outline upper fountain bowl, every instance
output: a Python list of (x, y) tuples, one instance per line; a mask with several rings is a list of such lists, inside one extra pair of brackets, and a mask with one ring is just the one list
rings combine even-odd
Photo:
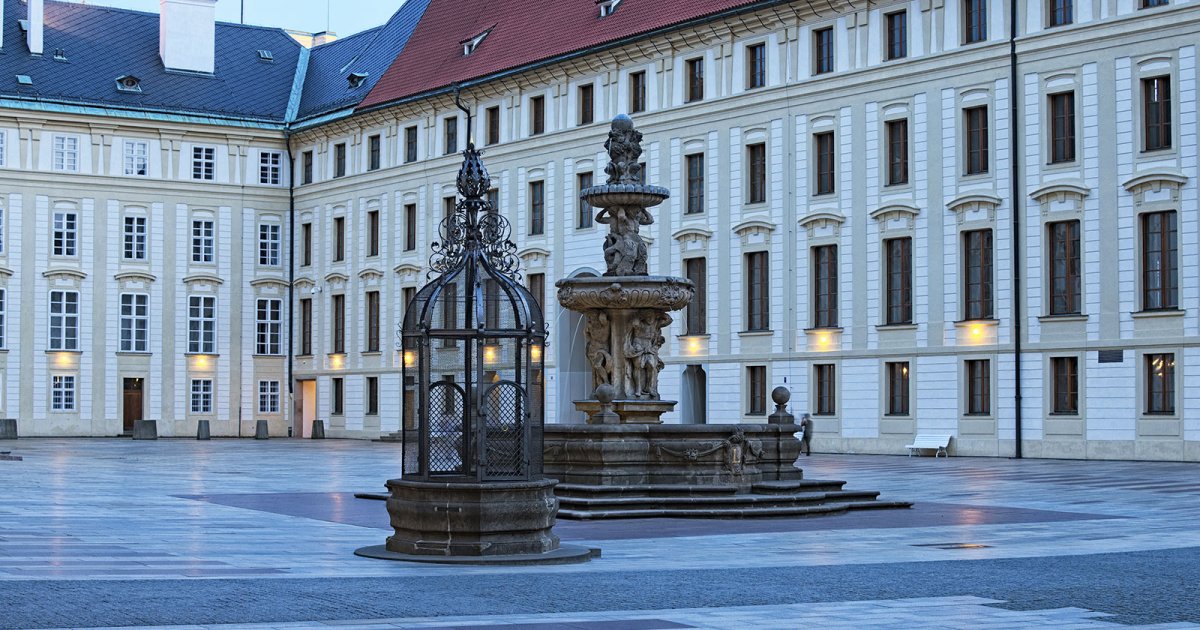
[(597, 208), (608, 208), (622, 206), (651, 207), (658, 205), (670, 197), (670, 191), (664, 187), (635, 184), (604, 184), (583, 189), (580, 196), (591, 206)]

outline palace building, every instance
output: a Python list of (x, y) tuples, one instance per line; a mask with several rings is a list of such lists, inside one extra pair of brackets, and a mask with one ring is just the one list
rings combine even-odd
[[(455, 199), (454, 181), (468, 140), (481, 146), (495, 186), (490, 199), (512, 223), (524, 281), (546, 308), (547, 421), (583, 422), (571, 402), (590, 396), (581, 319), (555, 302), (555, 281), (602, 272), (604, 233), (577, 193), (603, 178), (610, 118), (628, 112), (644, 135), (646, 181), (673, 191), (646, 228), (651, 269), (693, 280), (698, 296), (670, 327), (660, 390), (681, 402), (666, 422), (764, 422), (777, 384), (792, 390), (792, 413), (812, 413), (817, 451), (901, 453), (917, 434), (953, 434), (952, 454), (1200, 461), (1200, 230), (1197, 97), (1200, 2), (1189, 0), (970, 0), (880, 3), (792, 0), (564, 0), (500, 3), (471, 0), (409, 0), (381, 27), (306, 49), (284, 30), (214, 22), (215, 0), (161, 0), (160, 15), (46, 0), (2, 0), (0, 39), (0, 417), (17, 418), (21, 436), (118, 436), (139, 419), (157, 419), (160, 436), (190, 436), (203, 418), (218, 436), (252, 435), (257, 420), (269, 420), (272, 436), (306, 436), (318, 418), (332, 437), (376, 438), (399, 430), (406, 399), (396, 332), (405, 305), (427, 278), (430, 247)], [(472, 110), (473, 128), (454, 103), (456, 91)]]

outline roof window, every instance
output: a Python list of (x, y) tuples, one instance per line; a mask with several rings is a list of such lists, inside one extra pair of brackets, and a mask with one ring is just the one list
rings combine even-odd
[(56, 48), (53, 54), (53, 58), (55, 61), (64, 62), (68, 61), (68, 58), (66, 54), (65, 49), (61, 48)]
[(483, 32), (467, 40), (460, 42), (463, 47), (463, 56), (467, 56), (473, 53), (476, 49), (488, 35), (492, 29), (491, 27)]
[(351, 89), (360, 87), (369, 75), (364, 72), (353, 72), (348, 75), (347, 78), (349, 85)]
[(599, 14), (602, 19), (614, 13), (623, 0), (597, 0), (597, 4), (599, 7)]
[(123, 75), (116, 78), (116, 86), (119, 92), (141, 93), (140, 79), (132, 75)]
[(33, 86), (33, 80), (29, 75), (19, 74), (16, 76), (16, 80), (19, 85), (28, 86)]
[(257, 51), (260, 61), (267, 62), (274, 62), (273, 52), (269, 50), (261, 49)]

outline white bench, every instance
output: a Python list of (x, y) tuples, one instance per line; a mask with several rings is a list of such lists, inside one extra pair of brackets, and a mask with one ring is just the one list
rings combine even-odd
[(935, 450), (935, 458), (940, 455), (944, 455), (948, 457), (948, 453), (947, 449), (953, 436), (948, 435), (917, 435), (914, 439), (913, 443), (906, 446), (909, 452), (910, 458), (916, 451), (930, 449)]

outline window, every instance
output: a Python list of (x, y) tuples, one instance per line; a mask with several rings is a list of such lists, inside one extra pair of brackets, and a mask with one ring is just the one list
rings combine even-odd
[(48, 346), (49, 350), (72, 351), (79, 351), (79, 323), (80, 305), (78, 292), (57, 290), (50, 292), (49, 301), (49, 335)]
[(415, 297), (416, 291), (416, 287), (404, 287), (402, 290), (402, 302), (405, 313)]
[(196, 414), (208, 414), (212, 412), (213, 381), (210, 379), (191, 379), (190, 412)]
[(987, 109), (986, 105), (963, 109), (967, 145), (965, 170), (967, 175), (988, 173), (989, 168), (988, 130)]
[(338, 143), (334, 145), (334, 172), (333, 177), (336, 178), (342, 177), (346, 175), (346, 143)]
[(886, 260), (885, 312), (886, 316), (885, 323), (891, 325), (912, 323), (912, 237), (885, 239), (884, 244)]
[(77, 137), (57, 135), (53, 137), (53, 161), (52, 166), (54, 171), (71, 172), (77, 172), (79, 163), (79, 141)]
[(279, 266), (281, 263), (281, 225), (276, 223), (259, 224), (259, 265), (266, 266)]
[(202, 180), (211, 181), (215, 179), (215, 147), (193, 147), (192, 164), (192, 178), (196, 180)]
[(0, 288), (0, 349), (7, 348), (6, 342), (7, 320), (6, 316), (7, 300), (6, 289)]
[(813, 32), (814, 57), (813, 74), (818, 75), (832, 72), (834, 69), (834, 34), (832, 26), (827, 28), (818, 29)]
[(500, 142), (500, 106), (494, 106), (486, 109), (486, 145), (492, 145)]
[(686, 183), (687, 198), (685, 210), (685, 214), (698, 214), (704, 212), (704, 154), (699, 154), (685, 156), (687, 182)]
[(280, 409), (280, 381), (273, 381), (264, 380), (259, 382), (258, 412), (262, 414), (272, 414), (279, 413)]
[[(577, 228), (581, 229), (593, 227), (594, 214), (593, 207), (580, 195), (578, 198), (578, 207)], [(581, 173), (577, 175), (577, 192), (580, 193), (593, 185), (593, 172)]]
[(1142, 79), (1143, 101), (1144, 136), (1144, 150), (1149, 151), (1172, 148), (1171, 84), (1169, 76)]
[(1052, 412), (1056, 414), (1063, 414), (1074, 415), (1078, 414), (1078, 357), (1054, 357), (1050, 359), (1052, 382)]
[(448, 196), (443, 198), (443, 220), (453, 217), (456, 211), (456, 196)]
[(331, 353), (336, 354), (341, 354), (345, 353), (345, 296), (341, 294), (336, 294), (331, 296)]
[(540, 235), (544, 233), (545, 208), (544, 207), (544, 182), (540, 181), (530, 182), (530, 215), (529, 220), (530, 224), (529, 231), (529, 235)]
[(303, 151), (302, 158), (302, 184), (310, 184), (313, 180), (313, 172), (314, 156), (312, 150)]
[(992, 264), (992, 231), (988, 229), (963, 232), (964, 250), (966, 255), (964, 281), (965, 308), (964, 319), (970, 320), (981, 319), (990, 319), (993, 315)]
[(766, 54), (766, 45), (761, 43), (747, 46), (746, 51), (746, 89), (751, 89), (760, 88), (766, 86), (767, 73)]
[(887, 377), (887, 415), (906, 416), (910, 414), (909, 362), (889, 362), (884, 365)]
[(302, 356), (310, 356), (313, 352), (312, 348), (313, 314), (312, 306), (313, 300), (310, 298), (304, 298), (299, 301), (300, 309), (300, 346), (298, 354)]
[(907, 184), (909, 180), (908, 149), (908, 123), (907, 119), (889, 121), (885, 124), (888, 141), (887, 150), (887, 185), (900, 185)]
[(367, 212), (367, 257), (378, 256), (380, 252), (380, 212), (377, 210), (371, 210)]
[(1049, 273), (1049, 315), (1071, 315), (1081, 313), (1081, 267), (1080, 244), (1080, 221), (1051, 222), (1048, 226), (1050, 266)]
[(901, 59), (907, 57), (907, 11), (897, 11), (886, 15), (886, 43), (885, 60), (891, 60)]
[(418, 130), (416, 126), (410, 126), (405, 128), (405, 163), (415, 162), (418, 158)]
[(76, 387), (75, 376), (71, 375), (51, 375), (51, 410), (57, 412), (69, 412), (76, 410)]
[[(0, 208), (0, 255), (4, 255), (4, 220), (5, 216), (3, 208)], [(0, 144), (0, 153), (2, 153), (2, 144)], [(4, 137), (4, 134), (0, 132), (0, 137)], [(2, 161), (0, 161), (0, 165), (2, 165)]]
[(365, 352), (380, 352), (380, 291), (367, 291), (366, 296), (366, 341)]
[(767, 166), (766, 161), (766, 145), (762, 143), (747, 145), (748, 179), (748, 196), (747, 203), (766, 203)]
[(368, 170), (371, 171), (379, 170), (381, 167), (381, 136), (377, 134), (369, 136), (368, 141)]
[(1146, 369), (1146, 414), (1173, 414), (1175, 410), (1175, 355), (1170, 353), (1145, 355)]
[(967, 415), (990, 415), (990, 360), (966, 360), (965, 364), (966, 380), (966, 411)]
[(301, 262), (302, 266), (308, 266), (312, 265), (313, 240), (313, 231), (311, 223), (305, 223), (301, 225)]
[(687, 89), (685, 102), (695, 102), (703, 100), (704, 96), (704, 58), (687, 59), (686, 64)]
[(458, 152), (458, 144), (457, 140), (459, 120), (456, 116), (445, 118), (443, 122), (444, 154), (448, 155)]
[(331, 378), (332, 391), (331, 402), (331, 415), (343, 415), (344, 411), (344, 378)]
[(216, 354), (216, 298), (211, 296), (189, 296), (188, 325), (188, 353), (195, 354)]
[(814, 134), (814, 142), (816, 154), (816, 172), (815, 195), (834, 194), (836, 186), (835, 182), (836, 174), (834, 132), (822, 132)]
[(768, 252), (762, 251), (745, 254), (747, 285), (747, 331), (768, 331), (770, 326), (769, 313), (769, 266)]
[(0, 166), (4, 166), (7, 164), (6, 159), (7, 137), (7, 132), (0, 132)]
[(1073, 0), (1049, 0), (1048, 5), (1049, 14), (1048, 19), (1048, 25), (1052, 27), (1059, 26), (1068, 25), (1073, 22)]
[(123, 259), (128, 260), (145, 260), (147, 243), (147, 218), (143, 216), (125, 216), (124, 221), (123, 244)]
[(333, 222), (334, 232), (333, 236), (334, 240), (334, 247), (333, 258), (334, 262), (345, 261), (345, 217), (334, 217)]
[(487, 199), (489, 206), (488, 214), (499, 214), (499, 207), (500, 199), (499, 190), (496, 188), (491, 188), (487, 194)]
[(544, 313), (545, 297), (545, 275), (541, 273), (532, 273), (528, 274), (527, 287)]
[(1164, 6), (1168, 6), (1168, 0), (1141, 0), (1141, 9), (1150, 8)]
[(1144, 213), (1141, 218), (1142, 228), (1142, 309), (1147, 311), (1156, 310), (1169, 310), (1178, 308), (1178, 269), (1177, 256), (1178, 240), (1176, 211)]
[(379, 408), (378, 404), (379, 398), (379, 388), (378, 377), (369, 377), (365, 378), (366, 384), (366, 406), (365, 415), (374, 416), (379, 414)]
[[(445, 286), (442, 299), (442, 328), (447, 330), (456, 328), (458, 321), (458, 287), (456, 283), (450, 283)], [(442, 348), (451, 348), (456, 347), (456, 341), (452, 338), (442, 338)]]
[(214, 221), (209, 219), (197, 219), (192, 221), (192, 261), (200, 263), (213, 263), (215, 259), (215, 232)]
[(836, 367), (832, 364), (817, 364), (813, 366), (815, 379), (815, 394), (816, 402), (814, 415), (823, 416), (831, 416), (836, 414)]
[(282, 355), (282, 299), (258, 299), (256, 306), (256, 355)]
[(405, 227), (406, 231), (405, 238), (405, 251), (413, 251), (416, 249), (417, 231), (417, 217), (416, 204), (405, 204)]
[(747, 366), (747, 378), (748, 408), (747, 415), (766, 415), (766, 366)]
[(1050, 95), (1049, 99), (1051, 120), (1050, 163), (1074, 162), (1076, 157), (1075, 126), (1075, 106), (1074, 91)]
[(148, 308), (149, 295), (145, 294), (137, 294), (125, 293), (120, 295), (120, 333), (119, 346), (121, 352), (135, 352), (144, 353), (149, 351), (148, 336), (149, 313)]
[(707, 290), (706, 259), (698, 257), (684, 260), (684, 270), (686, 278), (694, 285), (694, 296), (687, 306), (685, 324), (685, 335), (706, 335), (706, 322)]
[(981, 42), (987, 39), (987, 0), (964, 0), (964, 44), (969, 44)]
[(280, 185), (282, 181), (282, 153), (275, 151), (265, 151), (260, 153), (260, 184), (271, 185)]
[(579, 107), (579, 125), (588, 125), (594, 123), (594, 88), (593, 84), (580, 85), (578, 89)]
[(143, 141), (136, 141), (126, 140), (124, 143), (124, 174), (128, 176), (144, 176), (148, 175), (148, 143)]
[(813, 327), (818, 328), (833, 328), (838, 326), (838, 257), (836, 244), (812, 247), (813, 291), (814, 316)]
[(77, 216), (75, 212), (56, 211), (53, 215), (52, 252), (56, 256), (75, 256), (77, 252)]
[(530, 108), (530, 135), (536, 135), (541, 134), (545, 132), (545, 96), (534, 96), (529, 100)]
[(645, 71), (634, 72), (629, 75), (630, 99), (630, 113), (638, 113), (646, 111), (647, 107), (647, 84)]

